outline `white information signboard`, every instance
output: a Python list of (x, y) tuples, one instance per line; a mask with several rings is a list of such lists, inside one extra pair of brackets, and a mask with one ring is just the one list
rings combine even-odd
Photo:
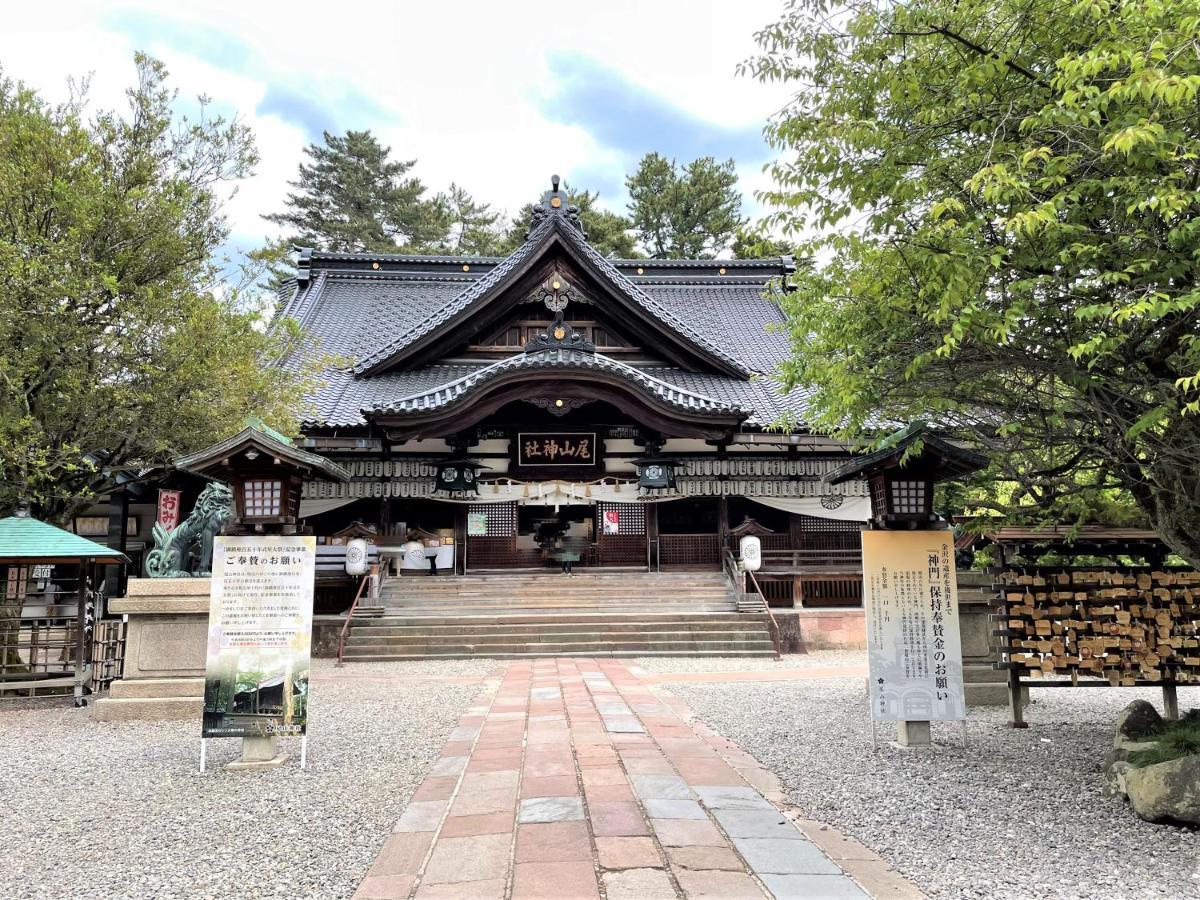
[(315, 538), (311, 536), (217, 536), (214, 541), (202, 737), (261, 737), (273, 735), (304, 735), (306, 728), (315, 565)]
[(864, 591), (869, 659), (869, 674), (872, 716), (875, 721), (913, 721), (958, 720), (966, 718), (953, 539), (950, 530), (910, 531), (863, 531), (862, 536)]

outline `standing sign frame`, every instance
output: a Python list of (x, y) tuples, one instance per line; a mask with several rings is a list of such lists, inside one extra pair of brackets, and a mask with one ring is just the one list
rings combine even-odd
[[(279, 764), (273, 752), (278, 736), (301, 737), (300, 765), (304, 769), (307, 759), (307, 722), (316, 541), (313, 536), (216, 536), (214, 543), (200, 760), (200, 772), (206, 768), (206, 739), (218, 737), (243, 737), (243, 762)], [(264, 758), (265, 749), (273, 751)]]
[(862, 533), (863, 572), (873, 744), (878, 722), (923, 723), (934, 721), (962, 721), (965, 747), (966, 710), (953, 538), (950, 529), (924, 530), (865, 529)]

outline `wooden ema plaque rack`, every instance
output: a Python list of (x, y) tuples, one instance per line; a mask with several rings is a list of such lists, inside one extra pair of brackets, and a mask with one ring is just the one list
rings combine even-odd
[(1177, 718), (1176, 684), (1200, 684), (1200, 571), (1123, 572), (1118, 570), (1028, 569), (1001, 571), (996, 580), (998, 614), (993, 616), (1004, 661), (996, 665), (1008, 670), (1012, 726), (1023, 727), (1023, 687), (1162, 686), (1167, 717)]

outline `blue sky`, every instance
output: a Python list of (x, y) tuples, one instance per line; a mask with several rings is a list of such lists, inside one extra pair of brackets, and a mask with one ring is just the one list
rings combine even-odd
[(234, 249), (246, 250), (277, 233), (260, 215), (279, 209), (306, 145), (326, 130), (370, 127), (400, 158), (418, 160), (414, 171), (435, 192), (455, 181), (500, 210), (513, 211), (542, 192), (554, 172), (574, 185), (600, 191), (602, 206), (624, 211), (624, 176), (651, 149), (684, 161), (703, 155), (736, 159), (749, 214), (759, 212), (752, 191), (767, 184), (761, 169), (770, 156), (761, 136), (762, 124), (787, 99), (784, 89), (735, 76), (736, 64), (754, 51), (752, 33), (779, 15), (781, 0), (728, 2), (480, 3), (322, 2), (75, 2), (51, 1), (8, 6), (0, 41), (0, 63), (8, 76), (26, 81), (54, 100), (65, 95), (68, 76), (90, 76), (94, 105), (118, 108), (133, 74), (133, 51), (144, 50), (165, 61), (184, 107), (204, 93), (217, 111), (238, 116), (254, 130), (262, 162), (228, 202)]

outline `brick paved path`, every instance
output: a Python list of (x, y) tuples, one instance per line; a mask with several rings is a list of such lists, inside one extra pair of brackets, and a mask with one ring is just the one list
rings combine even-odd
[[(773, 778), (734, 745), (702, 726), (690, 726), (682, 702), (653, 688), (617, 660), (562, 658), (510, 663), (496, 693), (468, 711), (403, 813), (357, 893), (356, 898), (598, 898), (640, 900), (686, 897), (757, 898), (767, 897), (862, 898), (869, 896), (762, 794), (772, 790)], [(833, 852), (847, 865), (877, 866), (879, 858), (850, 841), (846, 853)], [(901, 887), (889, 896), (911, 895)]]

